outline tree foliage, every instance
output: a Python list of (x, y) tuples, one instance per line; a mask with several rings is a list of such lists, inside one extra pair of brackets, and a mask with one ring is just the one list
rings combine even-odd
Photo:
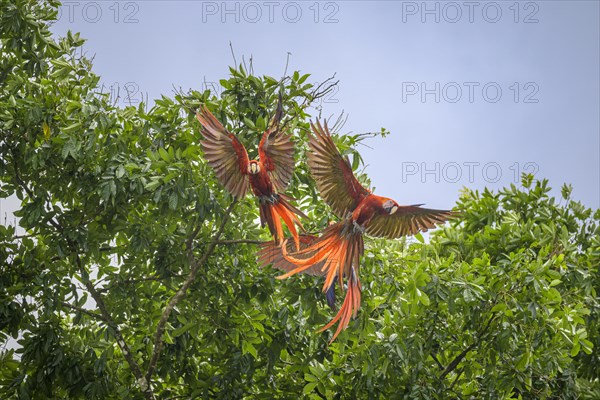
[[(1, 1), (0, 16), (0, 197), (16, 196), (22, 203), (17, 215), (25, 235), (17, 235), (14, 226), (0, 226), (0, 385), (0, 398), (294, 398), (470, 398), (509, 399), (600, 398), (600, 335), (599, 314), (600, 214), (571, 199), (570, 188), (564, 185), (560, 199), (550, 196), (548, 182), (524, 175), (521, 187), (512, 186), (496, 192), (464, 190), (455, 208), (462, 217), (432, 234), (430, 243), (367, 239), (362, 268), (363, 302), (360, 314), (332, 345), (327, 345), (330, 333), (315, 332), (332, 317), (316, 278), (302, 275), (278, 282), (278, 272), (256, 267), (256, 242), (269, 239), (268, 232), (257, 225), (258, 211), (253, 197), (234, 202), (218, 183), (200, 153), (198, 127), (192, 111), (203, 103), (241, 139), (252, 156), (283, 84), (285, 118), (297, 146), (297, 167), (289, 191), (309, 217), (305, 227), (315, 233), (335, 218), (319, 198), (305, 163), (305, 146), (309, 115), (327, 87), (308, 83), (309, 75), (296, 72), (282, 80), (251, 74), (242, 66), (231, 68), (221, 96), (193, 91), (155, 100), (155, 106), (117, 108), (98, 88), (99, 79), (79, 50), (85, 41), (72, 32), (55, 42), (46, 25), (56, 17), (57, 2)], [(337, 145), (360, 165), (360, 156), (353, 148), (364, 136), (339, 136)]]

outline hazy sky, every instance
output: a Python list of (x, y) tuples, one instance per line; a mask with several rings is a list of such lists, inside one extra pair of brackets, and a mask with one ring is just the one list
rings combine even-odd
[(599, 1), (460, 1), (456, 2), (368, 1), (259, 1), (255, 2), (171, 1), (65, 1), (59, 20), (52, 28), (58, 36), (70, 29), (89, 39), (84, 48), (94, 58), (94, 67), (106, 86), (121, 90), (120, 105), (126, 105), (125, 88), (133, 92), (133, 102), (147, 94), (150, 100), (162, 94), (172, 95), (173, 87), (203, 89), (203, 82), (215, 82), (227, 76), (232, 60), (230, 41), (239, 62), (252, 56), (255, 73), (282, 76), (288, 52), (291, 53), (288, 72), (298, 69), (320, 81), (334, 74), (340, 80), (338, 92), (323, 101), (325, 115), (338, 114), (342, 110), (350, 114), (344, 131), (358, 133), (387, 128), (392, 134), (384, 139), (372, 139), (361, 149), (378, 194), (392, 197), (402, 204), (423, 203), (435, 208), (452, 208), (462, 186), (499, 188), (517, 181), (521, 171), (536, 172), (537, 178), (548, 178), (556, 190), (566, 181), (574, 186), (573, 196), (591, 207), (600, 208)]

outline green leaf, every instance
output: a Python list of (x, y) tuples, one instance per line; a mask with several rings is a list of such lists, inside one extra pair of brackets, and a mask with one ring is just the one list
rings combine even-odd
[(423, 244), (424, 243), (424, 239), (421, 233), (419, 232), (415, 234), (414, 237), (417, 241)]
[(172, 333), (172, 337), (177, 337), (188, 331), (193, 327), (197, 325), (197, 323), (195, 322), (190, 322), (184, 325), (179, 328), (175, 329)]
[(250, 353), (256, 360), (258, 357), (257, 351), (253, 344), (248, 341), (243, 341), (242, 344), (242, 352), (243, 354)]
[(178, 201), (178, 197), (176, 193), (174, 193), (174, 192), (170, 194), (169, 199), (169, 208), (172, 210), (176, 210), (177, 208)]
[(319, 382), (310, 382), (304, 386), (303, 390), (303, 394), (307, 395), (313, 392), (318, 383)]
[(529, 362), (529, 353), (527, 352), (525, 352), (519, 359), (516, 364), (515, 367), (516, 369), (520, 371), (524, 371), (526, 368)]
[(357, 154), (359, 153), (354, 153), (352, 159), (352, 168), (355, 172), (357, 170), (360, 164), (360, 156)]
[(158, 150), (160, 157), (165, 161), (170, 162), (172, 159), (171, 155), (162, 147), (158, 149)]
[(159, 186), (162, 184), (160, 178), (152, 178), (155, 180), (152, 180), (145, 185), (145, 189), (150, 190), (148, 191), (153, 191)]
[(420, 291), (419, 299), (422, 304), (426, 306), (429, 306), (430, 304), (430, 300), (428, 295), (424, 292)]
[(67, 134), (72, 134), (77, 132), (81, 130), (82, 124), (81, 122), (76, 122), (72, 124), (62, 128), (61, 131)]
[(578, 355), (581, 348), (580, 342), (576, 341), (573, 346), (570, 352), (571, 357), (574, 357)]

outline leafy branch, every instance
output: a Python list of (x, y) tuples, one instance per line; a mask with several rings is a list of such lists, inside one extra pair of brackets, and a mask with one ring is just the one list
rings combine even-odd
[(474, 342), (472, 343), (451, 361), (441, 374), (439, 378), (441, 381), (458, 366), (468, 353), (478, 346), (482, 338), (486, 333), (490, 327), (491, 323), (496, 317), (496, 315), (492, 315), (488, 320), (486, 324), (482, 330), (478, 333), (476, 338)]
[(169, 317), (174, 308), (186, 295), (188, 289), (194, 281), (201, 266), (203, 266), (216, 247), (231, 213), (237, 201), (236, 198), (230, 205), (225, 212), (221, 224), (208, 248), (198, 261), (193, 252), (193, 242), (200, 230), (200, 225), (191, 233), (186, 242), (186, 249), (189, 263), (191, 267), (189, 275), (175, 295), (171, 297), (166, 306), (157, 325), (156, 332), (154, 336), (154, 346), (152, 356), (144, 380), (150, 383), (163, 346), (163, 337)]
[[(112, 317), (106, 305), (102, 296), (89, 279), (89, 275), (80, 257), (76, 244), (72, 241), (67, 239), (69, 245), (75, 258), (76, 264), (80, 274), (82, 282), (96, 303), (100, 311), (100, 315), (65, 302), (61, 302), (64, 306), (86, 314), (103, 321), (114, 330), (117, 342), (122, 352), (134, 375), (139, 386), (147, 399), (153, 399), (154, 395), (146, 381), (138, 364), (132, 355), (129, 347), (123, 336), (119, 327)], [(32, 201), (38, 201), (34, 192), (25, 182), (21, 177), (17, 166), (18, 164), (13, 151), (11, 151), (13, 159), (14, 171), (14, 178), (17, 183), (27, 194)], [(64, 232), (64, 227), (57, 221), (52, 218), (48, 218), (49, 223), (61, 234)]]

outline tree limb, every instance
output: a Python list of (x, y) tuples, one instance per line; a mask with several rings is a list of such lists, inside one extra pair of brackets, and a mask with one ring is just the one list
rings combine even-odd
[(131, 351), (124, 338), (118, 326), (111, 316), (101, 295), (97, 290), (89, 279), (88, 275), (78, 254), (76, 252), (76, 261), (81, 274), (81, 279), (85, 286), (96, 303), (106, 324), (114, 330), (117, 342), (136, 379), (136, 380), (146, 399), (154, 399), (154, 395), (151, 388), (143, 375), (139, 366), (135, 359), (133, 357)]
[(229, 218), (231, 211), (237, 202), (237, 198), (230, 205), (226, 211), (220, 226), (208, 248), (198, 261), (193, 254), (193, 241), (199, 232), (200, 226), (195, 229), (187, 240), (186, 244), (188, 260), (191, 268), (189, 275), (175, 295), (170, 298), (157, 325), (154, 341), (154, 347), (151, 359), (145, 376), (145, 380), (149, 385), (161, 352), (163, 344), (162, 340), (169, 317), (174, 308), (186, 295), (188, 289), (194, 281), (201, 266), (203, 265), (214, 250)]
[(254, 244), (258, 245), (263, 244), (268, 242), (269, 241), (265, 241), (246, 239), (236, 239), (234, 240), (220, 240), (215, 243), (217, 244), (222, 245), (229, 244)]

